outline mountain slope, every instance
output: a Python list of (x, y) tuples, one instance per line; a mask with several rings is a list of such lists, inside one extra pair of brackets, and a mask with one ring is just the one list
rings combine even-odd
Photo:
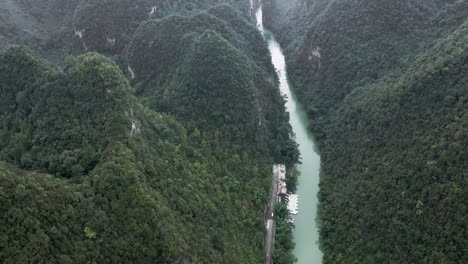
[(85, 52), (93, 51), (115, 56), (123, 55), (135, 31), (141, 23), (148, 20), (161, 18), (172, 15), (186, 15), (207, 9), (217, 4), (224, 3), (230, 4), (241, 11), (243, 18), (248, 18), (249, 10), (248, 1), (226, 1), (214, 0), (192, 1), (179, 0), (175, 1), (157, 0), (63, 0), (44, 0), (40, 1), (30, 0), (5, 0), (0, 5), (0, 48), (13, 44), (21, 44), (29, 46), (54, 63), (61, 64), (64, 56), (68, 54), (81, 54)]
[(136, 93), (149, 107), (158, 111), (170, 113), (180, 120), (196, 126), (212, 134), (222, 145), (237, 148), (248, 142), (269, 148), (276, 158), (286, 157), (293, 161), (297, 156), (293, 142), (284, 138), (289, 138), (290, 128), (287, 124), (287, 117), (284, 113), (284, 102), (276, 85), (274, 70), (268, 61), (269, 55), (262, 38), (253, 25), (243, 18), (239, 11), (228, 5), (217, 5), (204, 12), (199, 12), (189, 16), (171, 16), (158, 20), (154, 20), (142, 23), (136, 32), (128, 51), (128, 61), (130, 77), (134, 77)]
[(30, 0), (6, 0), (0, 3), (0, 48), (13, 44), (20, 44), (27, 45), (44, 56), (47, 56), (48, 59), (57, 63), (63, 59), (62, 56), (80, 46), (74, 42), (74, 33), (72, 25), (73, 14), (78, 5), (81, 0), (44, 0), (40, 1)]
[(332, 127), (324, 156), (325, 160), (334, 160), (333, 164), (325, 163), (323, 167), (320, 211), (323, 219), (322, 237), (329, 263), (336, 263), (341, 261), (367, 263), (383, 262), (394, 263), (430, 263), (434, 262), (463, 263), (468, 259), (463, 249), (466, 245), (466, 222), (463, 217), (466, 211), (461, 186), (465, 185), (468, 151), (462, 147), (466, 144), (468, 121), (467, 109), (468, 81), (466, 76), (467, 66), (468, 28), (465, 26), (422, 56), (399, 81), (374, 85), (357, 90), (347, 97)]
[[(0, 83), (3, 112), (0, 117), (1, 159), (10, 164), (1, 163), (2, 203), (0, 259), (2, 263), (15, 263), (19, 261), (46, 261), (52, 263), (91, 261), (100, 262), (135, 262), (144, 263), (203, 262), (222, 263), (227, 260), (242, 263), (260, 262), (263, 258), (263, 208), (270, 184), (271, 165), (274, 161), (268, 150), (261, 146), (244, 146), (242, 151), (221, 146), (210, 134), (193, 126), (183, 126), (172, 118), (146, 108), (131, 94), (132, 88), (114, 62), (94, 53), (66, 59), (68, 65), (62, 73), (24, 47), (14, 46), (0, 52), (1, 66)], [(30, 170), (21, 172), (12, 165)]]
[(367, 1), (294, 1), (285, 9), (290, 2), (280, 0), (264, 2), (266, 24), (275, 31), (286, 50), (290, 80), (300, 100), (308, 111), (312, 129), (319, 140), (323, 170), (321, 175), (320, 214), (322, 219), (321, 236), (326, 263), (466, 263), (466, 224), (462, 188), (466, 183), (467, 152), (462, 146), (466, 145), (467, 85), (466, 75), (467, 21), (468, 3), (464, 1)]

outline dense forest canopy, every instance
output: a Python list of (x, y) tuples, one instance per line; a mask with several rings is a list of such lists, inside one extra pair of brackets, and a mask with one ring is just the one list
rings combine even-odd
[(131, 40), (134, 32), (143, 21), (174, 15), (188, 15), (205, 10), (219, 4), (229, 4), (235, 7), (242, 15), (243, 19), (250, 19), (250, 3), (246, 0), (114, 0), (5, 0), (0, 6), (0, 48), (10, 44), (24, 44), (33, 48), (44, 56), (56, 63), (60, 63), (61, 55), (69, 53), (77, 54), (89, 51), (95, 51), (109, 55), (122, 54)]
[(322, 158), (322, 171), (320, 189), (321, 236), (325, 263), (464, 263), (468, 261), (467, 247), (466, 198), (465, 192), (468, 162), (467, 142), (468, 134), (468, 81), (467, 77), (468, 19), (468, 2), (463, 0), (445, 1), (375, 1), (275, 0), (265, 2), (266, 23), (277, 35), (287, 54), (289, 75), (293, 88), (308, 111), (311, 127), (318, 139)]
[[(321, 242), (325, 263), (468, 263), (466, 191), (468, 160), (468, 0), (264, 0), (3, 0), (0, 4), (0, 212), (0, 263), (46, 262), (51, 263), (260, 263), (264, 262), (265, 240), (264, 212), (271, 182), (271, 166), (276, 162), (292, 167), (299, 157), (268, 49), (255, 24), (251, 5), (263, 7), (265, 27), (274, 32), (285, 51), (291, 86), (307, 111), (311, 126), (320, 146), (322, 168), (319, 199)], [(291, 225), (285, 204), (280, 203), (276, 210), (276, 232), (275, 263), (294, 263)], [(291, 177), (287, 185), (294, 191), (296, 177)]]
[[(283, 103), (278, 91), (268, 88), (277, 81), (273, 77), (274, 71), (264, 58), (269, 58), (268, 52), (263, 44), (263, 40), (252, 24), (241, 18), (240, 13), (228, 5), (219, 5), (203, 12), (186, 17), (180, 16), (171, 16), (163, 19), (144, 22), (137, 30), (128, 50), (128, 63), (133, 72), (137, 89), (136, 93), (147, 102), (150, 107), (159, 111), (168, 112), (217, 134), (221, 140), (254, 142), (258, 144), (265, 143), (265, 139), (271, 139), (269, 135), (270, 131), (276, 131), (286, 137), (290, 130), (287, 126), (279, 125), (270, 120), (284, 119), (285, 114), (272, 107)], [(280, 151), (284, 154), (295, 149), (291, 144)]]
[[(259, 263), (264, 261), (264, 209), (271, 182), (271, 166), (276, 162), (292, 164), (298, 160), (298, 153), (292, 134), (266, 46), (250, 16), (249, 1), (130, 1), (120, 0), (98, 1), (8, 1), (0, 3), (0, 81), (0, 230), (0, 263), (38, 262), (57, 263), (97, 262), (102, 263), (128, 262), (135, 263)], [(292, 225), (285, 224), (286, 234)], [(285, 255), (293, 248), (289, 243)]]

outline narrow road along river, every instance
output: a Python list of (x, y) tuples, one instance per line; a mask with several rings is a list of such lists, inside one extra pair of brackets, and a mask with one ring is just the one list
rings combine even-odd
[(322, 263), (322, 253), (319, 248), (319, 231), (317, 221), (318, 198), (320, 165), (320, 157), (317, 152), (313, 137), (308, 130), (308, 121), (305, 112), (297, 102), (295, 97), (290, 88), (287, 77), (285, 58), (279, 44), (275, 39), (272, 33), (265, 30), (263, 26), (263, 15), (261, 6), (257, 11), (256, 16), (258, 28), (264, 36), (268, 44), (272, 59), (273, 64), (276, 69), (279, 79), (279, 84), (281, 92), (285, 95), (287, 101), (286, 106), (287, 110), (290, 114), (290, 123), (295, 134), (295, 139), (299, 146), (302, 162), (297, 168), (301, 173), (298, 183), (297, 193), (299, 196), (299, 214), (295, 216), (294, 242), (296, 243), (294, 254), (298, 259), (298, 264), (318, 264)]

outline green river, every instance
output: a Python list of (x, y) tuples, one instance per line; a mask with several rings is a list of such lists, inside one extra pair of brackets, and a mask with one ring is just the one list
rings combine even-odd
[(286, 67), (285, 58), (279, 43), (275, 40), (274, 35), (263, 27), (263, 18), (262, 9), (260, 8), (256, 12), (257, 26), (267, 41), (271, 55), (273, 64), (276, 69), (279, 79), (280, 90), (287, 100), (286, 107), (290, 115), (290, 123), (295, 134), (295, 139), (298, 144), (301, 155), (302, 164), (298, 164), (297, 168), (301, 173), (298, 183), (297, 193), (299, 196), (299, 213), (294, 217), (295, 221), (294, 240), (296, 244), (294, 254), (297, 258), (299, 264), (318, 264), (322, 263), (322, 253), (319, 247), (319, 231), (317, 219), (319, 183), (320, 163), (320, 157), (317, 151), (313, 136), (308, 130), (308, 120), (302, 107), (297, 101), (289, 86)]

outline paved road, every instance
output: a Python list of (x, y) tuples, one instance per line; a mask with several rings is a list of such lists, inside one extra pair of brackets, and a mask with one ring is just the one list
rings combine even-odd
[(270, 197), (267, 209), (265, 213), (266, 231), (266, 259), (265, 264), (271, 264), (273, 263), (272, 259), (272, 255), (275, 241), (275, 230), (276, 226), (274, 213), (276, 205), (278, 199), (277, 195), (278, 187), (277, 185), (279, 177), (279, 170), (280, 170), (278, 165), (274, 165), (273, 167), (272, 184), (270, 193)]

